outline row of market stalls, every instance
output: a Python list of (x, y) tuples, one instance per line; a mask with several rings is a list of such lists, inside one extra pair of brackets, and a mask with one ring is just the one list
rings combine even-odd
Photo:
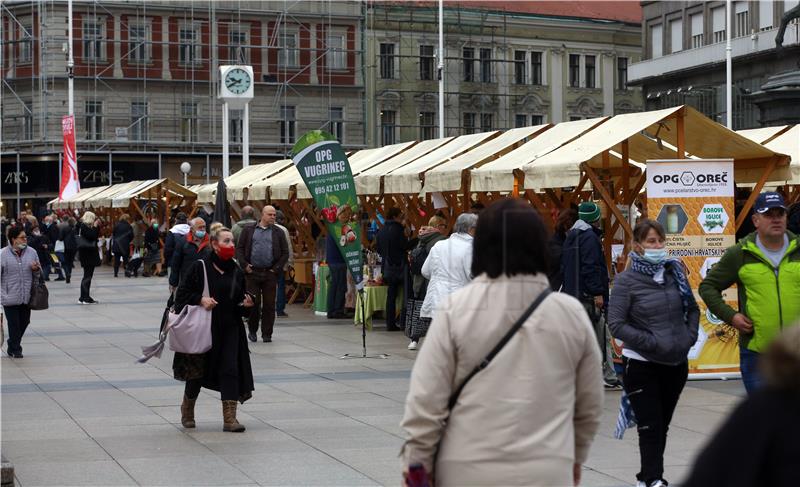
[[(443, 212), (452, 226), (457, 215), (478, 203), (486, 205), (497, 199), (511, 196), (524, 198), (545, 215), (549, 215), (589, 197), (602, 202), (606, 227), (613, 236), (620, 228), (625, 242), (633, 231), (623, 209), (646, 199), (645, 161), (661, 159), (734, 159), (736, 185), (753, 189), (735, 221), (738, 229), (764, 185), (781, 187), (791, 201), (800, 201), (800, 126), (775, 127), (733, 132), (686, 105), (667, 109), (497, 131), (398, 144), (354, 152), (348, 157), (364, 211), (374, 220), (392, 206), (407, 208), (406, 214), (416, 228), (422, 227), (435, 212)], [(279, 206), (296, 228), (298, 252), (309, 252), (316, 246), (310, 222), (323, 228), (310, 194), (290, 159), (247, 167), (225, 179), (227, 198), (235, 220), (245, 204), (261, 209), (266, 203)], [(218, 183), (183, 187), (169, 180), (154, 180), (83, 190), (70, 200), (51, 202), (51, 207), (128, 209), (132, 215), (156, 205), (159, 216), (180, 207), (190, 214), (192, 205), (214, 205)]]

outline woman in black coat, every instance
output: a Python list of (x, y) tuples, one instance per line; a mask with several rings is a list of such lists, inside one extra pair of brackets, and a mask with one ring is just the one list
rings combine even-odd
[(129, 215), (123, 214), (118, 222), (115, 226), (112, 233), (112, 250), (113, 256), (114, 277), (118, 277), (120, 262), (121, 260), (123, 264), (123, 269), (127, 269), (130, 251), (130, 247), (133, 237), (133, 229), (129, 222)]
[(92, 211), (86, 211), (76, 227), (76, 239), (80, 236), (80, 240), (92, 245), (84, 248), (78, 248), (78, 254), (80, 263), (84, 273), (81, 282), (81, 291), (79, 300), (79, 304), (96, 304), (99, 302), (90, 297), (90, 292), (91, 282), (95, 268), (101, 264), (97, 242), (99, 235), (99, 229), (100, 221)]
[[(244, 274), (233, 259), (235, 248), (231, 231), (223, 227), (211, 240), (212, 252), (207, 256), (194, 262), (182, 278), (176, 291), (174, 309), (179, 312), (187, 305), (201, 305), (212, 312), (212, 348), (204, 354), (191, 354), (175, 353), (173, 364), (174, 378), (186, 382), (181, 411), (181, 423), (186, 428), (195, 428), (194, 405), (202, 387), (221, 392), (224, 422), (223, 431), (242, 432), (246, 428), (236, 420), (237, 401), (243, 403), (253, 395), (254, 383), (247, 342), (247, 338), (242, 318), (248, 316), (253, 305), (253, 297), (245, 293)], [(206, 274), (210, 297), (203, 297)]]
[(555, 291), (560, 291), (563, 284), (562, 260), (563, 246), (568, 232), (578, 219), (577, 211), (573, 208), (568, 208), (561, 211), (556, 222), (554, 233), (548, 243), (549, 260), (550, 264), (548, 273), (548, 277), (551, 287)]

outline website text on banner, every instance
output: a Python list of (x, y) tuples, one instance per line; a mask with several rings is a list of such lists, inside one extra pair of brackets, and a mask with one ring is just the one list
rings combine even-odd
[[(727, 248), (735, 244), (734, 181), (734, 168), (732, 160), (668, 160), (647, 162), (647, 208), (649, 217), (657, 219), (664, 227), (667, 234), (667, 247), (670, 257), (681, 259), (689, 270), (689, 279), (701, 311), (700, 328), (697, 341), (688, 356), (690, 374), (693, 378), (730, 376), (739, 374), (738, 331), (712, 314), (697, 293), (698, 286), (712, 267), (718, 262)], [(724, 293), (725, 301), (735, 308), (738, 301), (735, 286)]]
[(293, 147), (293, 162), (314, 199), (317, 208), (321, 213), (328, 232), (333, 236), (353, 278), (360, 290), (363, 286), (363, 265), (361, 235), (359, 220), (360, 215), (354, 181), (348, 159), (340, 144), (333, 135), (323, 131), (317, 130), (304, 134)]

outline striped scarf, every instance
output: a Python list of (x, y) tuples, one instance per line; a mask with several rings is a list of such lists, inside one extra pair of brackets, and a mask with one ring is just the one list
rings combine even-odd
[(688, 312), (689, 306), (695, 304), (696, 302), (682, 263), (679, 259), (670, 259), (658, 264), (653, 264), (647, 261), (640, 255), (636, 253), (631, 253), (631, 268), (635, 271), (645, 275), (654, 276), (660, 272), (663, 273), (665, 269), (670, 271), (678, 286), (682, 301), (684, 313), (684, 320), (688, 322)]

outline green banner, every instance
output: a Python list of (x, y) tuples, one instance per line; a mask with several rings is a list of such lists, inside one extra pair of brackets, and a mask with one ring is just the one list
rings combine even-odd
[(340, 144), (332, 134), (319, 130), (315, 130), (304, 134), (293, 147), (293, 162), (313, 197), (329, 232), (333, 237), (359, 289), (363, 286), (363, 263), (358, 204), (354, 181), (348, 159)]

